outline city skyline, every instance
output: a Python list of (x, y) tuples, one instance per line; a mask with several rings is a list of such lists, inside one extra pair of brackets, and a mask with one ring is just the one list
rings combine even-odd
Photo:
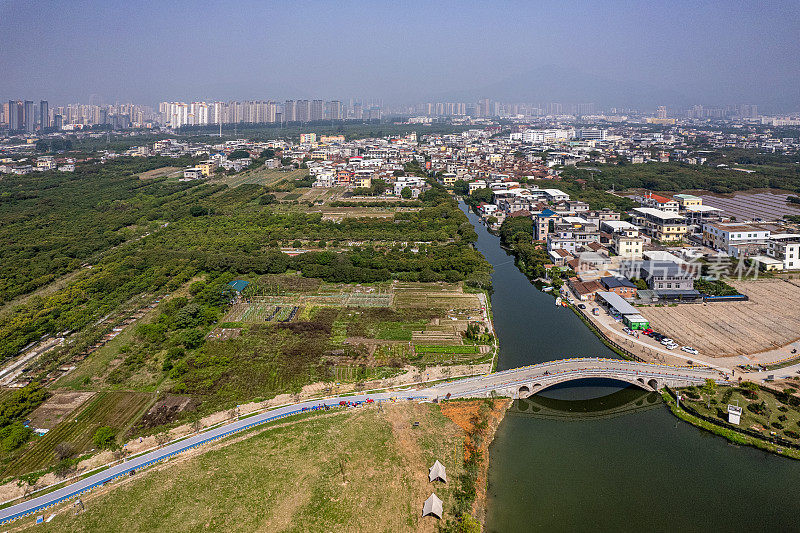
[(656, 124), (674, 124), (677, 119), (723, 119), (760, 120), (763, 124), (794, 123), (798, 118), (761, 115), (757, 104), (743, 104), (720, 106), (704, 106), (699, 103), (683, 109), (659, 105), (656, 110), (603, 109), (593, 103), (548, 102), (535, 104), (502, 102), (486, 98), (473, 102), (421, 102), (406, 106), (382, 106), (382, 101), (304, 99), (280, 101), (271, 100), (182, 102), (178, 101), (165, 101), (153, 106), (130, 103), (103, 104), (100, 96), (92, 95), (88, 104), (51, 105), (46, 99), (36, 102), (25, 99), (2, 101), (0, 105), (0, 126), (17, 133), (54, 132), (79, 126), (107, 125), (115, 129), (167, 126), (173, 128), (226, 124), (312, 123), (326, 121), (400, 119), (404, 116), (417, 123), (426, 117), (430, 119), (508, 119), (512, 120), (568, 117), (620, 121), (632, 115)]

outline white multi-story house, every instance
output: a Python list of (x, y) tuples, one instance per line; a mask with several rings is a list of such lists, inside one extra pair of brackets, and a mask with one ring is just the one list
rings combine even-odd
[(731, 256), (749, 255), (767, 248), (767, 243), (771, 232), (767, 229), (749, 225), (732, 223), (704, 223), (702, 241), (705, 246), (722, 251)]
[(51, 170), (56, 168), (56, 162), (53, 157), (49, 156), (44, 156), (37, 159), (36, 164), (36, 171), (42, 171)]
[(646, 192), (639, 200), (643, 206), (653, 208), (672, 213), (679, 213), (680, 205), (677, 200), (658, 195), (651, 192)]
[(684, 217), (676, 213), (668, 212), (659, 209), (644, 207), (632, 209), (633, 223), (643, 228), (644, 232), (659, 241), (675, 241), (682, 240), (687, 232), (687, 224)]
[(195, 167), (186, 168), (183, 173), (183, 180), (193, 180), (202, 178), (203, 174), (202, 169)]
[(468, 183), (469, 190), (469, 194), (479, 189), (486, 188), (487, 186), (486, 182), (482, 180), (477, 180)]
[(626, 258), (638, 259), (642, 257), (643, 253), (644, 239), (639, 236), (630, 236), (620, 233), (615, 233), (613, 236), (613, 252), (619, 256)]
[(767, 246), (767, 255), (783, 262), (783, 270), (795, 270), (800, 269), (800, 234), (774, 234), (769, 238)]
[(573, 255), (579, 251), (585, 246), (591, 243), (599, 243), (600, 237), (600, 233), (596, 225), (580, 217), (562, 217), (561, 222), (556, 222), (552, 231), (547, 236), (547, 248), (549, 252), (558, 249), (563, 249)]

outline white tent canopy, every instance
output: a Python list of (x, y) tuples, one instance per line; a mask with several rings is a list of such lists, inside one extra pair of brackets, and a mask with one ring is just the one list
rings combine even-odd
[(429, 468), (429, 481), (433, 482), (438, 479), (444, 482), (447, 482), (446, 474), (446, 470), (444, 466), (437, 460), (436, 460), (432, 467)]
[(430, 515), (436, 516), (437, 518), (441, 519), (443, 514), (442, 500), (437, 497), (433, 492), (428, 499), (424, 502), (423, 509), (423, 517)]

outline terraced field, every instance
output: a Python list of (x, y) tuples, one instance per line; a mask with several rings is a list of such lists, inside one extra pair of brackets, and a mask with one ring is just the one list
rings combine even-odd
[(94, 400), (73, 419), (65, 420), (43, 436), (33, 441), (33, 445), (22, 455), (9, 463), (4, 470), (3, 476), (14, 475), (38, 470), (46, 467), (55, 462), (54, 449), (59, 442), (70, 442), (78, 455), (93, 448), (92, 439), (97, 429), (102, 426), (109, 426), (122, 433), (141, 415), (154, 399), (154, 395), (149, 393), (127, 392), (102, 392)]
[(424, 307), (442, 309), (477, 309), (481, 308), (481, 302), (477, 295), (463, 292), (459, 284), (431, 284), (409, 283), (398, 283), (394, 288), (395, 304), (399, 307)]

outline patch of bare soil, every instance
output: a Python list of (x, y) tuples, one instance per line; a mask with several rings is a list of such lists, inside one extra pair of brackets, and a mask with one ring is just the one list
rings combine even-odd
[(48, 429), (53, 429), (66, 416), (74, 411), (96, 394), (93, 392), (65, 392), (57, 392), (31, 413), (30, 418), (30, 426), (35, 428)]
[(146, 180), (153, 179), (166, 176), (181, 169), (178, 167), (171, 167), (163, 167), (144, 172), (138, 175), (140, 180)]
[(145, 413), (133, 429), (138, 430), (159, 426), (170, 423), (178, 419), (181, 413), (195, 410), (198, 404), (196, 400), (186, 396), (167, 395), (155, 403), (147, 413)]

